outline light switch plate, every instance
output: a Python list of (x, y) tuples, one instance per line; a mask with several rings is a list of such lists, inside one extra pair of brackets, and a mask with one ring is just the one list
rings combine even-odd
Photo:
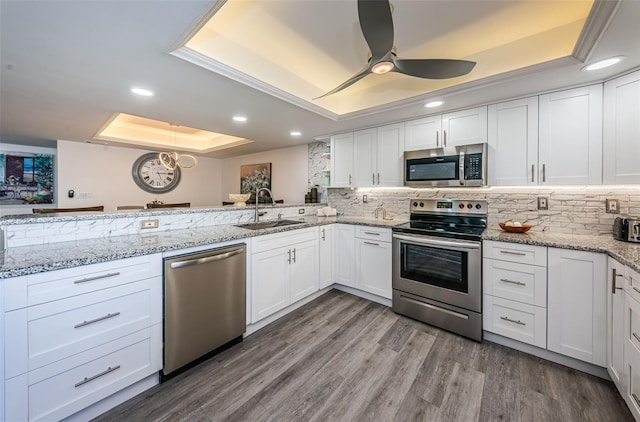
[(537, 200), (537, 206), (538, 210), (548, 210), (548, 197), (538, 197)]
[(367, 203), (368, 201), (367, 195), (363, 195), (363, 203)]
[(152, 219), (150, 220), (142, 220), (141, 223), (141, 229), (145, 229), (158, 228), (159, 226), (159, 220), (157, 219)]
[(606, 199), (606, 212), (609, 213), (619, 213), (619, 201), (616, 199)]

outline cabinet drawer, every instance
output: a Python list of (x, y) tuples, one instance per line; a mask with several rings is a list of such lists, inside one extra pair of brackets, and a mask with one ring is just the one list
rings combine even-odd
[(483, 257), (524, 264), (543, 266), (547, 266), (547, 248), (543, 246), (537, 246), (514, 243), (491, 241), (483, 241)]
[(12, 379), (6, 382), (7, 395), (16, 397), (21, 396), (29, 399), (18, 402), (7, 403), (7, 420), (22, 420), (39, 421), (60, 420), (79, 411), (92, 404), (158, 371), (161, 366), (161, 331), (160, 324), (114, 341)]
[(626, 293), (633, 297), (636, 301), (640, 302), (640, 274), (628, 267), (626, 267), (626, 275), (624, 284), (617, 284), (618, 286), (622, 285), (625, 289)]
[(514, 301), (491, 296), (489, 295), (484, 295), (483, 314), (483, 329), (500, 335), (542, 348), (546, 348), (546, 309)]
[(355, 226), (355, 237), (357, 238), (371, 240), (375, 241), (390, 242), (392, 241), (392, 234), (391, 229), (367, 226)]
[(159, 286), (161, 282), (158, 277), (158, 288), (151, 290), (147, 280), (58, 301), (5, 313), (6, 341), (6, 359), (7, 363), (6, 378), (10, 378), (26, 371), (35, 369), (131, 333), (161, 322), (161, 300)]
[(318, 239), (318, 230), (315, 226), (310, 228), (298, 229), (291, 231), (255, 237), (251, 239), (252, 249), (252, 253), (257, 253), (282, 247), (287, 247), (297, 243)]
[(84, 266), (62, 270), (35, 274), (23, 277), (11, 278), (4, 280), (5, 290), (5, 311), (12, 310), (96, 291), (156, 276), (162, 276), (162, 263), (160, 254), (151, 255)]
[(538, 266), (522, 264), (485, 258), (483, 261), (483, 292), (487, 294), (528, 304), (546, 308), (547, 296), (547, 277), (546, 268)]

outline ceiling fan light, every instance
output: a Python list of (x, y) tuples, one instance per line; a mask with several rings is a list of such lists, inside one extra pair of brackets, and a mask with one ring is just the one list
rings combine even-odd
[(612, 66), (620, 62), (623, 58), (623, 56), (617, 56), (598, 61), (585, 66), (580, 70), (585, 71), (592, 71), (601, 69)]
[(394, 68), (394, 64), (392, 62), (388, 61), (383, 61), (375, 64), (371, 69), (372, 72), (376, 74), (383, 74), (387, 73), (393, 69)]

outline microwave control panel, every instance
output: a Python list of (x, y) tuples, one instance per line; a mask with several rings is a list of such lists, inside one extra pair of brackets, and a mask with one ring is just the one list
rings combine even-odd
[(478, 153), (479, 154), (469, 154), (464, 157), (465, 180), (480, 180), (483, 178), (482, 173), (482, 154)]

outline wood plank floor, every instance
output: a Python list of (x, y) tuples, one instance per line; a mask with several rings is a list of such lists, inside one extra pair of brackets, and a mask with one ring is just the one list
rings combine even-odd
[(241, 343), (193, 369), (130, 400), (100, 416), (96, 421), (373, 421), (632, 421), (632, 416), (612, 383), (490, 342), (480, 344), (395, 314), (388, 308), (348, 294), (334, 290), (248, 337)]

